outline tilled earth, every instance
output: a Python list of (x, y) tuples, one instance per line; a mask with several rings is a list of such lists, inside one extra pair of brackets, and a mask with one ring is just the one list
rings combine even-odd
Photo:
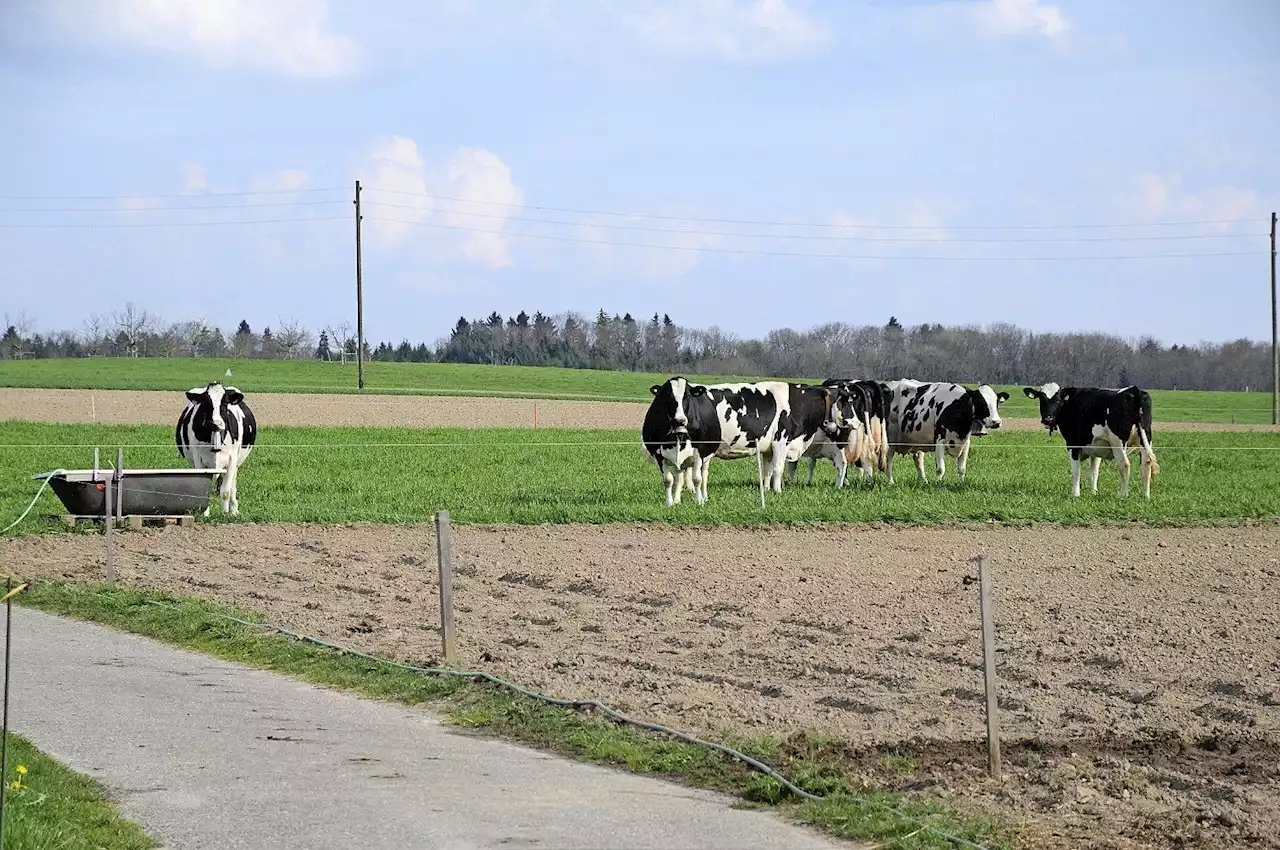
[[(1280, 847), (1280, 536), (1280, 525), (1233, 528), (826, 527), (821, 530), (612, 526), (463, 526), (454, 528), (455, 600), (461, 661), (559, 696), (597, 698), (635, 715), (697, 732), (820, 733), (841, 739), (846, 767), (878, 784), (936, 791), (1028, 823), (1028, 846), (1061, 848)], [(430, 526), (259, 526), (239, 524), (118, 534), (116, 569), (121, 582), (236, 604), (306, 632), (399, 659), (435, 663), (439, 652), (435, 543)], [(977, 570), (970, 557), (984, 551), (993, 571), (1005, 783), (1000, 788), (986, 778)], [(16, 574), (88, 580), (101, 578), (101, 537), (86, 535), (47, 535), (0, 542), (0, 555)]]
[[(260, 422), (278, 426), (458, 427), (567, 428), (599, 429), (614, 428), (640, 429), (649, 402), (612, 402), (505, 398), (385, 395), (251, 393), (249, 400)], [(174, 425), (185, 401), (181, 392), (64, 389), (0, 388), (0, 421), (13, 420), (34, 422)], [(1219, 431), (1278, 430), (1275, 426), (1166, 422), (1157, 412), (1156, 429)], [(1038, 419), (1004, 418), (1005, 429), (1039, 429)]]

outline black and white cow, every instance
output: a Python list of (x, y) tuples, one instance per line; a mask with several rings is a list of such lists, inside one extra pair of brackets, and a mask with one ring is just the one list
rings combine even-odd
[[(808, 459), (808, 484), (812, 484), (814, 471), (818, 460), (824, 458), (830, 460), (836, 468), (836, 488), (845, 486), (849, 464), (856, 466), (864, 480), (877, 468), (884, 471), (885, 443), (885, 394), (878, 381), (830, 378), (824, 381), (822, 387), (833, 390), (835, 394), (831, 401), (830, 422), (825, 424), (801, 456)], [(788, 480), (793, 480), (797, 462), (788, 461)]]
[(1139, 447), (1144, 496), (1150, 498), (1151, 479), (1160, 470), (1152, 445), (1152, 400), (1149, 393), (1136, 386), (1122, 388), (1064, 387), (1050, 381), (1040, 387), (1024, 387), (1024, 394), (1039, 401), (1042, 425), (1050, 432), (1060, 431), (1065, 441), (1072, 464), (1072, 496), (1080, 496), (1080, 463), (1083, 456), (1091, 461), (1091, 491), (1096, 495), (1099, 470), (1102, 459), (1113, 458), (1119, 467), (1121, 497), (1127, 496), (1131, 471), (1128, 450)]
[[(237, 388), (215, 382), (203, 387), (196, 387), (186, 391), (187, 403), (177, 422), (175, 437), (179, 454), (197, 469), (219, 469), (223, 472), (215, 477), (224, 514), (238, 515), (237, 479), (238, 469), (250, 453), (256, 441), (257, 422), (243, 395)], [(212, 506), (203, 513), (208, 516)]]
[(712, 458), (739, 459), (759, 454), (768, 464), (764, 472), (765, 482), (777, 492), (782, 488), (782, 463), (785, 458), (787, 436), (794, 428), (779, 429), (779, 423), (789, 415), (792, 390), (786, 382), (776, 381), (706, 385), (696, 384), (679, 375), (651, 387), (653, 398), (642, 425), (642, 441), (645, 449), (661, 470), (667, 489), (668, 505), (679, 503), (682, 487), (689, 482), (700, 505), (707, 502), (707, 475)]
[(848, 443), (848, 434), (841, 438), (835, 419), (834, 405), (839, 391), (837, 387), (789, 383), (789, 402), (787, 414), (780, 418), (775, 440), (783, 439), (786, 444), (784, 462), (787, 480), (794, 481), (795, 468), (801, 458), (809, 458), (809, 475), (808, 484), (812, 484), (813, 469), (818, 457), (829, 457), (837, 466), (837, 487), (843, 486), (843, 443)]
[(888, 482), (893, 483), (893, 454), (913, 454), (920, 483), (925, 483), (924, 452), (932, 449), (935, 453), (938, 479), (945, 475), (945, 455), (955, 456), (959, 481), (964, 481), (972, 438), (1002, 427), (999, 406), (1010, 397), (1006, 391), (996, 392), (986, 383), (972, 390), (958, 384), (900, 379), (882, 384), (890, 394), (889, 416)]

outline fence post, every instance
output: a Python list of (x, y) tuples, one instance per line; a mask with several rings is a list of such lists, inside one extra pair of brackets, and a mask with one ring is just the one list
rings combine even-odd
[(103, 517), (104, 523), (104, 549), (106, 582), (109, 586), (114, 584), (115, 574), (113, 560), (113, 530), (114, 520), (112, 514), (112, 510), (114, 475), (106, 477), (104, 484), (105, 488), (104, 495)]
[(999, 782), (1001, 778), (1001, 762), (1000, 758), (998, 704), (996, 685), (994, 624), (991, 595), (991, 579), (985, 556), (980, 554), (976, 558), (978, 563), (980, 594), (980, 613), (982, 626), (985, 688), (986, 692), (986, 718), (990, 775)]
[(122, 481), (124, 470), (124, 453), (122, 447), (118, 447), (116, 469), (114, 473), (115, 483), (115, 513), (116, 521), (119, 525), (123, 520), (123, 490)]
[(439, 590), (441, 631), (444, 660), (446, 664), (455, 664), (457, 659), (456, 640), (452, 598), (453, 588), (453, 571), (451, 553), (451, 530), (449, 513), (446, 509), (436, 512), (435, 519), (439, 572)]

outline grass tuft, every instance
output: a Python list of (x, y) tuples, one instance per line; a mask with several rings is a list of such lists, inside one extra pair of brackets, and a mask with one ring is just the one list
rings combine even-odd
[[(747, 754), (769, 760), (807, 792), (831, 795), (821, 801), (800, 803), (787, 795), (779, 783), (711, 750), (588, 714), (551, 706), (491, 685), (458, 678), (430, 677), (296, 641), (267, 630), (222, 619), (221, 614), (261, 623), (259, 616), (201, 601), (154, 592), (40, 581), (22, 597), (22, 603), (39, 610), (112, 626), (231, 660), (372, 697), (436, 708), (451, 722), (594, 763), (613, 766), (733, 794), (748, 802), (775, 807), (779, 813), (843, 837), (878, 841), (884, 849), (948, 848), (953, 845), (938, 832), (920, 828), (924, 823), (995, 850), (1012, 847), (1013, 827), (986, 817), (963, 813), (939, 800), (896, 792), (866, 790), (839, 759), (843, 744), (831, 738), (736, 737), (725, 742)], [(176, 607), (152, 605), (156, 600)]]
[(8, 785), (6, 792), (4, 845), (7, 850), (147, 850), (157, 845), (137, 824), (122, 817), (107, 797), (106, 791), (96, 780), (75, 771), (42, 752), (23, 736), (10, 732), (8, 742), (8, 775), (2, 778)]

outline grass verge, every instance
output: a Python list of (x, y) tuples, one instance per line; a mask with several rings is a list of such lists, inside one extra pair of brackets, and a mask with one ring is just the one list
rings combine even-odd
[[(888, 486), (881, 475), (869, 489), (856, 480), (843, 490), (834, 489), (834, 466), (826, 460), (816, 469), (813, 486), (806, 486), (807, 463), (798, 468), (796, 482), (759, 505), (753, 459), (711, 463), (708, 505), (698, 506), (687, 491), (681, 505), (666, 508), (660, 475), (641, 450), (637, 432), (613, 430), (274, 428), (265, 432), (239, 474), (240, 519), (248, 522), (403, 523), (426, 522), (437, 509), (448, 509), (457, 523), (598, 523), (747, 524), (1012, 522), (1194, 524), (1223, 521), (1266, 520), (1280, 514), (1280, 432), (1156, 432), (1160, 467), (1149, 502), (1142, 497), (1136, 456), (1129, 499), (1118, 497), (1115, 463), (1103, 465), (1097, 496), (1089, 494), (1086, 469), (1083, 498), (1070, 498), (1071, 471), (1062, 439), (1036, 431), (997, 432), (975, 441), (965, 484), (957, 483), (953, 461), (942, 484), (935, 482), (932, 457), (927, 462), (928, 484), (918, 485), (910, 456), (895, 458), (895, 486)], [(17, 519), (39, 488), (30, 475), (58, 468), (90, 468), (95, 443), (113, 460), (115, 445), (126, 445), (125, 460), (132, 467), (181, 467), (170, 428), (154, 426), (68, 425), (0, 422), (0, 529)], [(55, 529), (39, 516), (64, 512), (61, 503), (48, 489), (17, 533)]]
[[(949, 841), (924, 825), (993, 849), (1013, 847), (1014, 828), (989, 817), (963, 813), (935, 798), (869, 789), (841, 768), (839, 742), (812, 737), (736, 739), (725, 743), (770, 764), (807, 792), (824, 795), (822, 801), (796, 802), (774, 781), (708, 749), (611, 722), (602, 718), (550, 706), (494, 686), (463, 679), (426, 676), (342, 654), (220, 618), (221, 613), (260, 623), (259, 615), (191, 599), (118, 588), (39, 581), (21, 598), (24, 605), (141, 634), (175, 645), (371, 697), (433, 707), (453, 722), (568, 756), (726, 792), (842, 838), (876, 841), (878, 847), (906, 850), (953, 847)], [(167, 601), (177, 608), (154, 606), (148, 600)]]
[[(451, 395), (608, 401), (650, 402), (649, 386), (670, 377), (670, 373), (644, 373), (550, 367), (430, 363), (366, 362), (366, 390), (358, 390), (356, 363), (344, 365), (314, 360), (279, 361), (231, 358), (94, 358), (0, 361), (0, 387), (179, 391), (222, 378), (230, 368), (236, 385), (250, 394), (267, 392), (302, 393)], [(1162, 422), (1190, 422), (1270, 424), (1270, 400), (1267, 393), (1152, 390), (1157, 430)], [(1003, 386), (1012, 396), (1002, 407), (1003, 415), (1014, 418), (1039, 417), (1037, 403), (1025, 398), (1020, 386)], [(761, 379), (757, 376), (689, 375), (691, 379), (705, 383)], [(818, 383), (829, 375), (796, 378)]]
[(9, 738), (7, 789), (6, 794), (4, 847), (8, 850), (146, 850), (157, 845), (137, 824), (122, 817), (111, 802), (100, 784), (90, 777), (80, 774), (40, 751), (27, 739), (11, 732)]

